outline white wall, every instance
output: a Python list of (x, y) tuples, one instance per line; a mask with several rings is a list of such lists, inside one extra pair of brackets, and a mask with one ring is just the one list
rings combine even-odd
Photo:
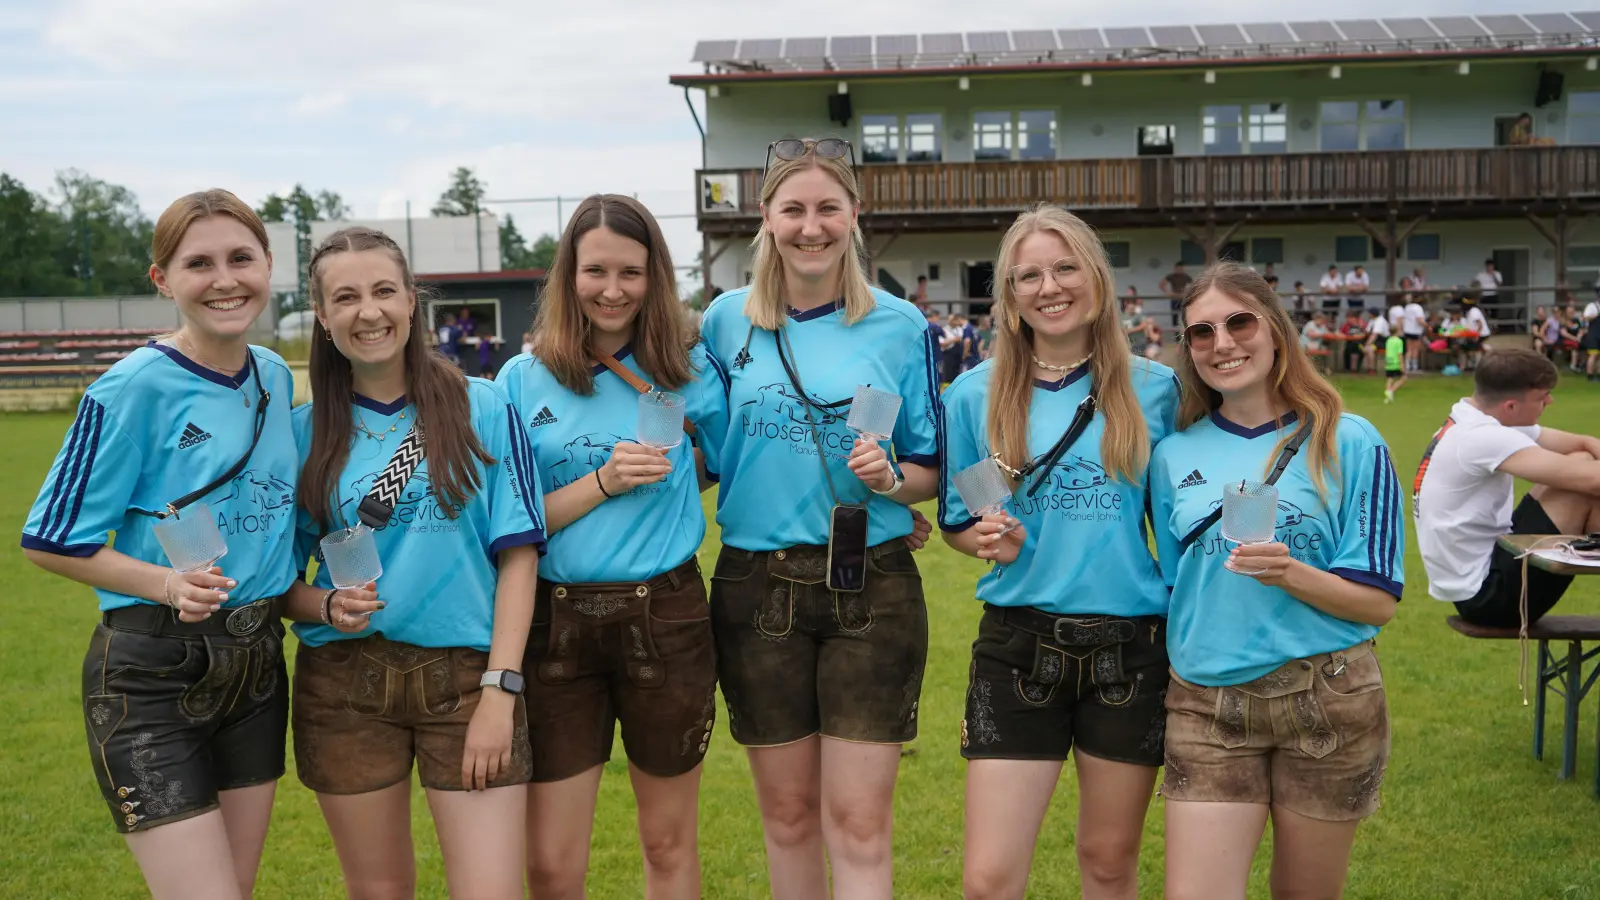
[[(361, 219), (313, 222), (311, 237), (313, 249), (328, 235), (343, 227), (361, 225), (384, 231), (405, 251), (413, 271), (420, 274), (444, 274), (501, 270), (497, 217), (486, 213), (476, 220), (472, 217), (420, 217), (409, 219)], [(293, 223), (267, 223), (267, 230), (274, 257), (273, 291), (292, 291), (297, 288), (298, 272), (297, 249)]]
[[(92, 330), (125, 328), (146, 330), (153, 334), (177, 328), (179, 321), (173, 302), (159, 296), (121, 297), (0, 299), (0, 332), (18, 331)], [(249, 340), (260, 343), (270, 343), (274, 335), (275, 316), (264, 311), (249, 330)]]

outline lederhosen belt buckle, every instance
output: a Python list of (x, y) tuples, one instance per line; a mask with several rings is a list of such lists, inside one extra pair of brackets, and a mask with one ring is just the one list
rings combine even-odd
[(1063, 646), (1096, 646), (1111, 643), (1125, 643), (1133, 640), (1136, 633), (1135, 622), (1127, 619), (1108, 617), (1081, 618), (1068, 616), (1056, 618), (1052, 626), (1052, 636), (1056, 643)]
[(247, 637), (259, 630), (268, 620), (276, 618), (277, 598), (267, 598), (253, 603), (226, 610), (227, 614), (223, 624), (228, 634), (238, 638)]

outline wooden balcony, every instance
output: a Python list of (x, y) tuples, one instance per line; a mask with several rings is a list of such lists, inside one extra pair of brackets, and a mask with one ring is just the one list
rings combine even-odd
[[(1174, 218), (1192, 222), (1214, 216), (1220, 221), (1242, 216), (1273, 221), (1349, 220), (1352, 214), (1426, 212), (1438, 217), (1474, 218), (1600, 205), (1600, 146), (1566, 146), (1261, 155), (866, 165), (859, 168), (866, 225), (912, 231), (951, 230), (1005, 224), (1019, 211), (1041, 201), (1063, 204), (1101, 226), (1171, 224)], [(733, 175), (738, 183), (738, 206), (699, 212), (700, 230), (709, 234), (752, 234), (759, 211), (760, 169), (703, 170), (700, 175)]]

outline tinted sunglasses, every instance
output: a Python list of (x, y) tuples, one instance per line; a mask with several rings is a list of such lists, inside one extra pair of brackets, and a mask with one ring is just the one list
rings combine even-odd
[(1257, 333), (1262, 316), (1256, 313), (1245, 311), (1240, 311), (1228, 316), (1222, 323), (1199, 322), (1188, 324), (1183, 331), (1183, 340), (1193, 350), (1210, 350), (1214, 345), (1219, 326), (1226, 329), (1231, 338), (1236, 342), (1248, 341)]
[(849, 155), (852, 171), (856, 164), (852, 146), (849, 141), (837, 138), (826, 138), (821, 140), (801, 139), (783, 139), (769, 144), (765, 169), (770, 170), (773, 158), (785, 161), (797, 160), (812, 154), (823, 159), (839, 159)]

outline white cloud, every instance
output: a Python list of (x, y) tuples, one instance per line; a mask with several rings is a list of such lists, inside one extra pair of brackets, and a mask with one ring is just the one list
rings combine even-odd
[(349, 99), (347, 95), (341, 92), (305, 94), (297, 101), (292, 110), (295, 114), (307, 117), (326, 117), (345, 108)]

